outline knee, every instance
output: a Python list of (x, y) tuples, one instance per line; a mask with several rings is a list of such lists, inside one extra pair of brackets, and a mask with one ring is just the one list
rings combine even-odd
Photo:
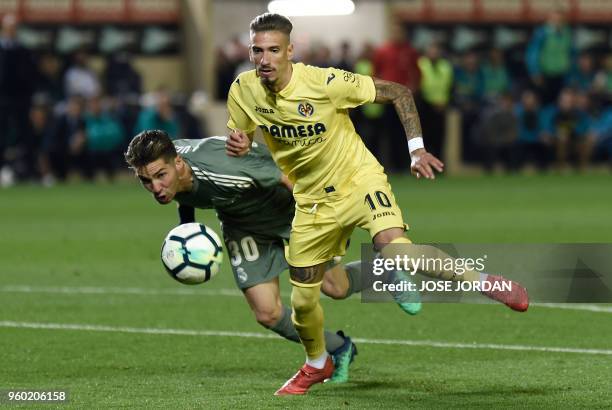
[(259, 309), (254, 311), (255, 317), (258, 323), (264, 327), (269, 328), (274, 327), (278, 323), (281, 318), (282, 312), (282, 307), (277, 307), (273, 308), (269, 308)]
[(301, 314), (299, 313), (309, 312), (315, 309), (319, 301), (319, 287), (300, 287), (294, 286), (292, 292), (291, 297), (291, 301), (292, 307), (296, 313)]
[(347, 291), (348, 289), (340, 284), (335, 282), (331, 279), (325, 278), (322, 286), (322, 290), (324, 294), (333, 299), (338, 300), (346, 298)]
[(398, 240), (398, 238), (404, 238), (409, 244), (409, 240), (405, 239), (404, 233), (403, 229), (397, 228), (392, 228), (380, 232), (375, 235), (373, 239), (375, 247), (377, 251), (382, 251), (385, 245), (389, 244), (393, 241)]

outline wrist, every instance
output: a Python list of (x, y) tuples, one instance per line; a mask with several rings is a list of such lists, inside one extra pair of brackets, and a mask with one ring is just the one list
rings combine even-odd
[(410, 155), (412, 157), (418, 157), (428, 152), (423, 148), (419, 148), (411, 152)]
[(424, 145), (423, 138), (419, 136), (420, 137), (414, 137), (409, 139), (408, 142), (408, 146), (410, 155), (418, 154), (418, 151), (425, 151), (424, 149)]

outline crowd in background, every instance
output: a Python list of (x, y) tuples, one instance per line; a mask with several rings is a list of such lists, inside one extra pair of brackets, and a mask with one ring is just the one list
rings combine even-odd
[[(442, 44), (434, 41), (419, 51), (411, 45), (409, 32), (402, 24), (391, 26), (389, 40), (380, 45), (366, 44), (358, 53), (353, 53), (351, 43), (343, 43), (335, 53), (323, 44), (315, 44), (297, 59), (302, 62), (323, 67), (332, 66), (400, 83), (411, 89), (415, 96), (428, 150), (440, 158), (444, 156), (447, 115), (450, 109), (458, 110), (461, 120), (461, 158), (463, 163), (479, 165), (489, 172), (501, 167), (511, 171), (529, 167), (542, 170), (575, 168), (583, 169), (595, 163), (612, 160), (612, 54), (577, 51), (574, 46), (572, 28), (564, 21), (562, 13), (553, 11), (545, 23), (536, 28), (517, 61), (510, 61), (505, 53), (498, 48), (466, 50), (458, 54), (444, 50)], [(390, 172), (407, 172), (410, 159), (405, 150), (405, 134), (392, 106), (367, 105), (352, 111), (356, 127), (368, 147)], [(249, 68), (247, 46), (237, 37), (219, 52), (217, 96), (224, 98), (236, 74)]]
[[(583, 169), (594, 163), (612, 163), (612, 54), (576, 51), (572, 38), (572, 29), (556, 11), (532, 35), (519, 63), (508, 61), (504, 52), (498, 49), (476, 49), (453, 54), (436, 41), (417, 51), (411, 44), (409, 33), (401, 23), (391, 26), (389, 39), (382, 44), (366, 44), (356, 52), (357, 45), (345, 42), (335, 52), (323, 44), (311, 44), (296, 60), (323, 67), (332, 66), (397, 82), (411, 88), (417, 103), (427, 147), (435, 156), (444, 157), (447, 115), (450, 109), (458, 110), (461, 120), (461, 158), (464, 163), (479, 165), (489, 172), (499, 167), (512, 171), (529, 166), (538, 170), (576, 168)], [(13, 15), (3, 17), (0, 39), (0, 186), (19, 180), (41, 181), (47, 185), (64, 180), (74, 170), (90, 181), (101, 171), (112, 179), (118, 169), (126, 169), (121, 155), (131, 136), (144, 129), (164, 129), (174, 138), (201, 138), (207, 136), (205, 125), (191, 114), (186, 99), (162, 89), (143, 94), (141, 76), (124, 53), (108, 56), (103, 72), (99, 74), (90, 67), (88, 55), (84, 49), (66, 57), (51, 53), (34, 53), (20, 45), (16, 38), (17, 23)], [(378, 157), (389, 172), (407, 172), (409, 163), (403, 129), (392, 106), (369, 104), (351, 111), (357, 129), (371, 151)], [(217, 98), (222, 102), (237, 74), (251, 68), (246, 41), (237, 36), (217, 52)]]
[(50, 53), (35, 53), (23, 47), (16, 39), (17, 21), (10, 13), (2, 19), (2, 31), (0, 35), (0, 185), (9, 185), (17, 181), (40, 181), (47, 186), (63, 181), (72, 173), (80, 174), (84, 179), (92, 180), (101, 172), (111, 181), (118, 171), (126, 169), (122, 154), (132, 136), (145, 129), (163, 129), (173, 137), (203, 138), (205, 125), (189, 112), (187, 99), (162, 88), (150, 93), (143, 93), (141, 76), (131, 64), (129, 55), (124, 52), (108, 56), (102, 74), (91, 69), (89, 56), (85, 50), (79, 50), (68, 57)]

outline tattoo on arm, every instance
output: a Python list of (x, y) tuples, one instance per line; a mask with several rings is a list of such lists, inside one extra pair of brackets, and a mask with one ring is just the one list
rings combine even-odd
[(422, 136), (422, 130), (415, 102), (411, 91), (406, 87), (400, 84), (388, 81), (378, 79), (374, 79), (376, 91), (376, 96), (375, 103), (393, 103), (396, 111), (406, 133), (407, 139)]

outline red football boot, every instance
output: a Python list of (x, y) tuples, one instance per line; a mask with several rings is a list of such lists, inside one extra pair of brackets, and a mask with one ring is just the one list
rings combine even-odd
[(527, 310), (529, 305), (529, 297), (526, 289), (518, 283), (507, 279), (501, 276), (493, 275), (488, 275), (487, 282), (496, 283), (496, 287), (501, 287), (502, 283), (506, 286), (510, 283), (511, 290), (492, 289), (486, 291), (482, 291), (483, 294), (492, 299), (500, 302), (506, 305), (516, 311), (523, 312)]
[(332, 376), (335, 369), (331, 356), (328, 356), (323, 369), (318, 369), (306, 364), (290, 379), (279, 389), (275, 393), (276, 396), (289, 395), (301, 395), (305, 394), (311, 386), (317, 383), (321, 383), (328, 379)]

